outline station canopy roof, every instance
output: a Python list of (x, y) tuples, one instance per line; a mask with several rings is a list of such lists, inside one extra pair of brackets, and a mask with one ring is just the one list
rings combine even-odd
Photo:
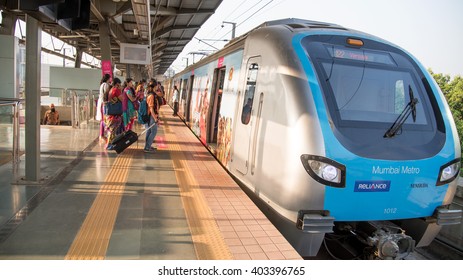
[[(79, 49), (101, 60), (100, 31), (100, 24), (106, 22), (109, 28), (112, 62), (116, 64), (118, 69), (125, 71), (126, 65), (120, 62), (121, 55), (120, 50), (121, 43), (147, 45), (151, 42), (152, 68), (150, 72), (154, 75), (163, 75), (182, 51), (188, 42), (190, 42), (199, 29), (215, 11), (223, 0), (55, 0), (55, 2), (63, 2), (70, 3), (82, 1), (90, 1), (90, 7), (89, 24), (80, 29), (62, 27), (58, 20), (52, 20), (42, 17), (37, 18), (43, 23), (42, 30)], [(17, 5), (15, 10), (2, 7), (6, 13), (15, 13), (20, 19), (31, 12), (21, 10)], [(12, 0), (16, 3), (23, 2), (26, 0)], [(44, 2), (54, 2), (50, 0), (38, 0)]]

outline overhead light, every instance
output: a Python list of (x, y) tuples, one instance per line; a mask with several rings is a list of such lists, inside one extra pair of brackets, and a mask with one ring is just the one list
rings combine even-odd
[(139, 33), (138, 29), (134, 28), (136, 29), (133, 29), (133, 32), (134, 36), (138, 36), (139, 34)]
[(113, 2), (120, 2), (122, 0), (113, 0)]

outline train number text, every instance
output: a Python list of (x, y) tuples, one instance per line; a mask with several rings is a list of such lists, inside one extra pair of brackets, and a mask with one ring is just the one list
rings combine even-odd
[(397, 208), (385, 208), (384, 210), (384, 214), (395, 214), (397, 212)]

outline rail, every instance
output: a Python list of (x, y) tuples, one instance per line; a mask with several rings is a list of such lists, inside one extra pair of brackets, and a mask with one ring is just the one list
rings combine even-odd
[(0, 107), (11, 107), (12, 110), (6, 110), (6, 112), (10, 111), (10, 115), (12, 116), (12, 120), (11, 120), (13, 128), (12, 138), (12, 158), (13, 166), (16, 166), (19, 161), (20, 153), (20, 106), (25, 103), (24, 99), (14, 98), (0, 98)]

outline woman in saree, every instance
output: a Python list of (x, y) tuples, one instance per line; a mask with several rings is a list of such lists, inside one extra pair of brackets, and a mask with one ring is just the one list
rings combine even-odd
[[(105, 114), (105, 124), (108, 131), (108, 138), (106, 149), (110, 150), (113, 148), (111, 144), (112, 140), (119, 134), (123, 132), (122, 122), (123, 124), (122, 115), (113, 115)], [(118, 78), (114, 78), (113, 82), (113, 86), (108, 96), (108, 102), (115, 103), (124, 101), (123, 99), (121, 88), (121, 80)]]

